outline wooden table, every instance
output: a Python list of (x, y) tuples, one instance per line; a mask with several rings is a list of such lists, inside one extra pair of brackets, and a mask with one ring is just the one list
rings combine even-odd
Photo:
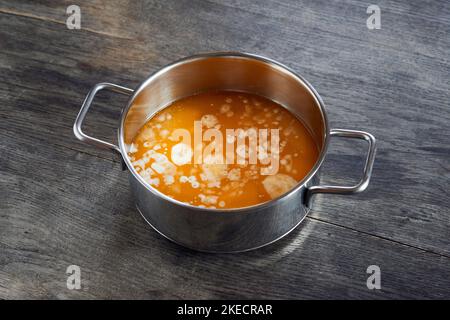
[[(0, 3), (0, 280), (0, 298), (239, 298), (369, 298), (450, 298), (450, 212), (449, 207), (450, 149), (450, 59), (450, 3), (446, 1), (376, 1), (381, 10), (381, 29), (369, 30), (366, 25), (368, 2), (347, 1), (198, 1), (31, 1), (9, 0)], [(129, 190), (126, 172), (121, 171), (119, 160), (108, 152), (90, 147), (76, 140), (71, 127), (86, 93), (96, 83), (106, 81), (134, 88), (153, 71), (174, 60), (194, 53), (218, 50), (235, 50), (264, 55), (286, 64), (306, 77), (324, 98), (332, 127), (365, 130), (374, 134), (379, 142), (372, 181), (366, 192), (352, 196), (324, 195), (318, 197), (313, 210), (301, 226), (277, 243), (252, 252), (229, 255), (216, 255), (193, 252), (168, 242), (147, 226), (136, 210)], [(363, 164), (365, 144), (334, 139), (322, 172), (326, 183), (348, 184), (358, 180)], [(127, 98), (101, 93), (87, 118), (86, 132), (113, 142), (121, 109)], [(68, 30), (66, 8), (75, 2), (81, 8), (81, 29)], [(81, 267), (81, 290), (68, 290), (66, 269), (70, 264)], [(381, 271), (381, 290), (369, 290), (366, 284), (369, 265), (378, 265)]]

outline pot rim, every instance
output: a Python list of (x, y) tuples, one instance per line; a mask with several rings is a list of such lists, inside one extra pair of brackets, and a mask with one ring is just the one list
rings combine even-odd
[[(242, 52), (230, 51), (218, 52), (211, 52), (192, 55), (179, 59), (164, 66), (151, 74), (135, 89), (121, 115), (118, 137), (119, 146), (122, 157), (128, 169), (131, 173), (144, 187), (155, 195), (169, 202), (189, 209), (212, 213), (239, 213), (267, 208), (284, 199), (297, 192), (307, 184), (316, 174), (323, 162), (328, 149), (330, 134), (330, 130), (327, 116), (324, 104), (322, 99), (318, 93), (310, 83), (300, 75), (290, 68), (272, 59), (259, 55)], [(235, 208), (206, 208), (193, 205), (179, 201), (168, 196), (146, 183), (133, 167), (126, 151), (124, 137), (124, 129), (125, 119), (135, 99), (147, 85), (147, 84), (160, 75), (177, 66), (197, 60), (205, 59), (211, 57), (228, 57), (243, 58), (251, 60), (256, 60), (268, 64), (289, 75), (297, 79), (310, 93), (319, 107), (324, 122), (325, 134), (325, 139), (317, 160), (313, 167), (304, 178), (300, 181), (290, 190), (274, 199), (250, 206)]]

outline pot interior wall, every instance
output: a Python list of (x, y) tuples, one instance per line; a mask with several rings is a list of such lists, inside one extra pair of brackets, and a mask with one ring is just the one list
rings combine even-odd
[(323, 148), (326, 132), (324, 116), (317, 100), (309, 88), (297, 77), (287, 70), (275, 64), (251, 57), (235, 55), (226, 55), (224, 56), (210, 56), (200, 57), (184, 60), (161, 70), (144, 82), (132, 101), (125, 118), (123, 131), (125, 144), (130, 144), (136, 133), (149, 118), (172, 102), (181, 98), (208, 90), (232, 90), (249, 92), (263, 96), (281, 104), (302, 120), (311, 132), (320, 150)]

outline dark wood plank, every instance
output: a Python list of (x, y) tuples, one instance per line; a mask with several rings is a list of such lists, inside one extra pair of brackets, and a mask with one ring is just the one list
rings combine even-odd
[[(137, 297), (174, 297), (185, 298), (260, 297), (264, 298), (389, 297), (449, 297), (447, 275), (450, 252), (450, 204), (448, 192), (450, 165), (449, 130), (450, 66), (448, 57), (450, 4), (446, 1), (388, 1), (382, 3), (382, 30), (368, 31), (365, 25), (367, 3), (355, 1), (333, 3), (318, 1), (223, 2), (215, 1), (112, 1), (82, 2), (82, 30), (68, 30), (65, 26), (65, 9), (71, 1), (10, 1), (0, 3), (0, 75), (1, 185), (7, 187), (0, 200), (0, 297)], [(152, 71), (173, 60), (189, 54), (213, 50), (240, 50), (269, 56), (287, 64), (304, 75), (324, 97), (332, 126), (368, 130), (379, 139), (379, 147), (372, 182), (366, 193), (355, 196), (319, 196), (308, 222), (293, 235), (272, 247), (244, 255), (224, 256), (203, 255), (183, 250), (162, 240), (145, 226), (135, 212), (125, 179), (115, 158), (107, 152), (91, 148), (75, 140), (72, 133), (72, 124), (84, 96), (94, 83), (106, 81), (134, 87)], [(363, 146), (335, 140), (323, 170), (325, 182), (344, 184), (357, 180), (362, 164)], [(113, 140), (124, 98), (101, 95), (88, 119), (87, 131), (98, 137)], [(64, 269), (72, 263), (81, 265), (86, 274), (87, 288), (80, 292), (66, 291)], [(378, 263), (387, 273), (382, 293), (365, 289), (365, 267)], [(28, 162), (29, 158), (38, 163), (37, 168)]]
[[(19, 138), (7, 132), (0, 142), (1, 162), (0, 180), (9, 187), (0, 194), (0, 297), (5, 298), (279, 298), (442, 298), (450, 296), (450, 259), (315, 220), (309, 219), (288, 237), (271, 246), (248, 253), (227, 255), (202, 254), (186, 250), (162, 238), (147, 226), (134, 207), (128, 188), (126, 173), (109, 161), (58, 146), (50, 147), (37, 139)], [(366, 286), (366, 268), (373, 263), (381, 267), (382, 291), (368, 290)], [(82, 287), (80, 291), (67, 289), (65, 270), (72, 263), (81, 267)]]

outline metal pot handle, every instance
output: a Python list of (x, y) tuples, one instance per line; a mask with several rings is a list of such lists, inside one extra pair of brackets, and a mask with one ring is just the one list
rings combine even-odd
[(309, 207), (309, 201), (314, 194), (319, 193), (349, 194), (358, 193), (364, 191), (367, 187), (369, 183), (371, 177), (372, 171), (376, 150), (376, 140), (374, 136), (369, 133), (361, 131), (341, 129), (332, 129), (330, 132), (330, 136), (336, 136), (348, 138), (365, 139), (368, 143), (368, 151), (362, 178), (356, 185), (352, 186), (335, 186), (325, 185), (313, 186), (307, 189), (306, 202)]
[(73, 128), (74, 133), (77, 138), (82, 141), (87, 143), (101, 148), (108, 149), (112, 150), (121, 154), (120, 149), (118, 146), (90, 136), (84, 133), (81, 128), (85, 117), (93, 101), (96, 94), (100, 91), (104, 89), (114, 92), (126, 95), (130, 95), (133, 94), (134, 90), (121, 86), (110, 83), (98, 83), (93, 87), (87, 95), (83, 103), (75, 121)]

